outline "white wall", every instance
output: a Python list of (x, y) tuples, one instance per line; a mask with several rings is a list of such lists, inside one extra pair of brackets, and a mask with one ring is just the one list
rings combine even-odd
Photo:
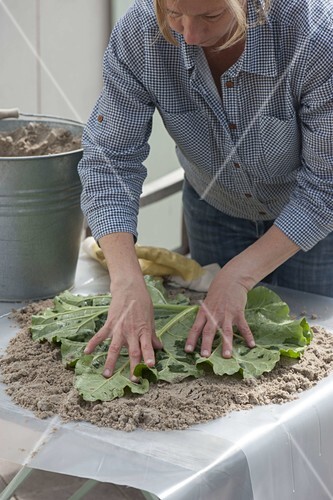
[[(102, 58), (113, 24), (129, 7), (131, 0), (2, 0), (0, 4), (0, 108), (19, 107), (20, 112), (46, 114), (86, 121), (102, 87)], [(181, 210), (180, 193), (167, 200), (141, 210), (139, 218), (139, 243), (174, 248), (180, 245), (180, 232)], [(173, 142), (165, 132), (159, 116), (155, 114), (153, 132), (150, 142), (151, 153), (146, 163), (148, 174), (147, 182), (178, 168)]]
[(0, 4), (0, 59), (1, 63), (0, 86), (0, 107), (18, 107), (23, 112), (49, 114), (86, 121), (102, 85), (101, 74), (101, 57), (109, 36), (110, 18), (104, 13), (109, 11), (109, 0), (3, 0)]

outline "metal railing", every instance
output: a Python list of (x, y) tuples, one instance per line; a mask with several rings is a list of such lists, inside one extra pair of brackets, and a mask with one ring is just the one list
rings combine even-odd
[[(162, 200), (182, 190), (184, 178), (184, 172), (182, 168), (179, 168), (163, 176), (154, 181), (149, 182), (148, 184), (143, 186), (143, 192), (140, 201), (140, 209), (151, 204)], [(184, 219), (182, 214), (181, 233), (181, 246), (173, 250), (176, 252), (185, 255), (189, 253), (188, 241)]]

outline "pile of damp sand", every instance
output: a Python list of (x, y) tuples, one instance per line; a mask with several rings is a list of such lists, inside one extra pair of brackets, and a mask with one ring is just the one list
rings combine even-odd
[(57, 128), (51, 127), (43, 123), (30, 122), (25, 126), (21, 126), (11, 132), (0, 132), (0, 157), (12, 157), (33, 156), (52, 155), (81, 149), (81, 136), (75, 136), (68, 130), (64, 128)]
[(73, 385), (73, 372), (62, 365), (59, 348), (46, 342), (42, 343), (33, 341), (29, 332), (30, 317), (46, 307), (52, 307), (52, 301), (36, 302), (12, 314), (21, 327), (16, 337), (11, 340), (6, 353), (0, 361), (0, 368), (3, 380), (7, 385), (7, 392), (17, 404), (32, 411), (41, 419), (57, 414), (65, 421), (86, 421), (98, 425), (120, 430), (131, 431), (137, 428), (149, 430), (167, 430), (184, 429), (190, 426), (224, 416), (233, 411), (253, 408), (257, 405), (280, 404), (296, 399), (300, 393), (312, 387), (333, 369), (333, 335), (319, 327), (314, 327), (314, 338), (301, 360), (283, 358), (273, 371), (263, 375), (256, 379), (243, 379), (239, 376), (208, 376), (171, 385), (163, 382), (151, 385), (148, 393), (142, 396), (128, 396), (108, 402), (85, 402), (79, 395)]

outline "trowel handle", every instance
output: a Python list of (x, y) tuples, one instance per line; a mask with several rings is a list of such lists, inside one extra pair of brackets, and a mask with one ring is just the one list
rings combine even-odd
[(0, 119), (9, 118), (18, 118), (20, 113), (19, 114), (19, 110), (16, 108), (12, 108), (14, 109), (0, 109)]

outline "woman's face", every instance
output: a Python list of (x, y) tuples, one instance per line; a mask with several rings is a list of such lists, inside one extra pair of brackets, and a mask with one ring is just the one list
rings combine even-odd
[(195, 45), (203, 47), (218, 47), (227, 41), (235, 25), (235, 19), (233, 14), (227, 6), (226, 0), (165, 0), (166, 12), (166, 19), (170, 28), (184, 37), (185, 42), (189, 45)]

